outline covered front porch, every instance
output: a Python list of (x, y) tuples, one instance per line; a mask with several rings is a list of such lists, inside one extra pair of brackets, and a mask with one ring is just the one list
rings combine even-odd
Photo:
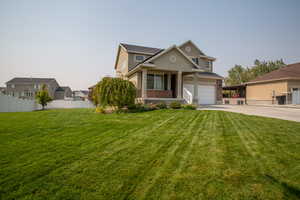
[[(190, 72), (184, 71), (176, 71), (156, 70), (144, 68), (139, 71), (136, 76), (130, 79), (136, 79), (137, 95), (137, 102), (146, 103), (156, 103), (161, 102), (170, 103), (173, 101), (178, 101), (182, 103), (187, 103), (192, 104), (190, 103), (198, 104), (198, 81), (196, 75), (197, 71), (193, 72), (189, 71)], [(188, 89), (184, 87), (184, 81), (185, 77), (192, 78), (194, 84), (193, 91), (189, 91)]]

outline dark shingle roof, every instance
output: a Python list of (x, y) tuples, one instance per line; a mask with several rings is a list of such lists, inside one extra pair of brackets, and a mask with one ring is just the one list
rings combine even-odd
[(141, 62), (137, 63), (137, 64), (131, 67), (129, 65), (129, 71), (130, 71), (136, 68), (139, 64), (144, 63), (150, 59), (163, 51), (165, 50), (163, 49), (160, 50), (154, 54), (150, 56)]
[(199, 75), (201, 76), (201, 75), (214, 78), (219, 78), (223, 79), (223, 77), (215, 73), (211, 72), (198, 72)]
[(249, 83), (256, 82), (261, 82), (273, 80), (284, 79), (288, 79), (299, 78), (300, 80), (300, 63), (294, 63), (296, 64), (291, 64), (274, 71), (268, 73), (264, 75), (258, 77), (250, 81)]
[(141, 46), (134, 45), (122, 43), (120, 44), (129, 52), (136, 52), (148, 54), (154, 54), (162, 50), (163, 49), (157, 48), (156, 48)]
[(17, 77), (15, 78), (14, 78), (7, 82), (8, 83), (37, 83), (41, 82), (42, 83), (56, 81), (54, 78), (29, 78), (21, 77)]

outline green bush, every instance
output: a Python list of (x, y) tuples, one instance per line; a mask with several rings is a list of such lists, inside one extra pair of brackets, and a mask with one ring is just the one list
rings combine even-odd
[(192, 104), (187, 104), (183, 106), (183, 109), (188, 110), (196, 110), (197, 108), (197, 106)]
[(103, 107), (97, 106), (95, 112), (98, 113), (104, 114), (105, 113), (105, 109)]
[(167, 109), (167, 107), (166, 103), (163, 102), (161, 103), (156, 104), (156, 107), (159, 109)]
[(49, 94), (48, 91), (47, 86), (44, 84), (43, 83), (41, 90), (38, 91), (36, 97), (37, 102), (40, 104), (41, 104), (42, 108), (43, 111), (46, 105), (47, 106), (48, 103), (52, 101), (52, 99)]
[(136, 89), (133, 83), (127, 80), (124, 80), (120, 78), (117, 78), (105, 77), (98, 83), (97, 84), (93, 91), (94, 103), (101, 106), (102, 107), (110, 106), (114, 108), (120, 109), (128, 106), (134, 104), (135, 99), (136, 95)]
[(126, 107), (126, 109), (122, 108), (124, 109), (119, 109), (118, 108), (117, 113), (136, 113), (150, 111), (155, 110), (157, 109), (156, 105), (152, 104), (148, 105), (146, 104), (142, 104), (138, 103), (140, 104), (132, 104)]
[(173, 101), (175, 102), (171, 102), (169, 107), (173, 109), (180, 109), (181, 107), (181, 103), (177, 101)]

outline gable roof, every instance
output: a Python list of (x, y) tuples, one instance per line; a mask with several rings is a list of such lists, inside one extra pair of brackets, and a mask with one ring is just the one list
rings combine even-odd
[(54, 81), (57, 81), (53, 78), (31, 78), (21, 77), (18, 77), (14, 78), (7, 82), (5, 83), (43, 83), (47, 82), (46, 83)]
[(190, 59), (184, 52), (175, 45), (172, 46), (167, 49), (163, 51), (162, 51), (148, 60), (147, 62), (151, 62), (152, 60), (156, 59), (161, 56), (170, 51), (174, 49), (176, 50), (184, 57), (194, 66), (197, 68), (200, 68), (197, 64)]
[(138, 53), (151, 55), (155, 54), (163, 49), (157, 48), (149, 47), (134, 45), (122, 43), (120, 43), (121, 46), (125, 48), (127, 52), (132, 53)]
[(155, 54), (151, 56), (143, 61), (135, 65), (133, 68), (129, 69), (129, 73), (130, 72), (134, 69), (138, 68), (142, 64), (153, 64), (151, 63), (154, 59), (158, 59), (157, 58), (172, 50), (175, 49), (184, 57), (194, 66), (195, 66), (196, 69), (200, 69), (200, 67), (187, 56), (175, 45), (173, 45), (167, 49), (163, 49)]
[(161, 50), (151, 56), (150, 56), (144, 60), (138, 63), (132, 67), (128, 69), (130, 71), (134, 69), (139, 65), (143, 63), (145, 63), (149, 61), (150, 59), (159, 54), (163, 51), (165, 50), (163, 49), (161, 49)]
[(286, 66), (263, 75), (256, 78), (247, 83), (248, 84), (262, 82), (273, 81), (287, 79), (300, 79), (300, 63), (294, 63), (296, 64), (291, 64)]
[(201, 54), (204, 56), (205, 56), (204, 52), (200, 50), (197, 46), (198, 45), (196, 45), (190, 40), (189, 40), (185, 42), (180, 45), (179, 44), (179, 48), (183, 46), (188, 43), (191, 43), (200, 53)]

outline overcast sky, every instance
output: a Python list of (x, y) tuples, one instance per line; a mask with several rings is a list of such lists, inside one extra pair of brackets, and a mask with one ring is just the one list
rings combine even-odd
[(206, 54), (218, 58), (214, 65), (214, 72), (226, 76), (227, 70), (235, 64), (252, 65), (255, 59), (269, 60), (282, 59), (288, 64), (300, 61), (300, 0), (216, 0), (200, 1), (148, 0), (125, 1), (117, 0), (112, 1), (86, 0), (0, 0), (0, 86), (4, 86), (5, 82), (14, 77), (45, 77), (56, 78), (61, 85), (67, 85), (74, 89), (86, 89), (97, 82), (99, 78), (108, 75), (114, 75), (114, 65), (118, 44), (122, 42), (153, 47), (167, 48), (174, 44), (180, 44), (190, 39)]

